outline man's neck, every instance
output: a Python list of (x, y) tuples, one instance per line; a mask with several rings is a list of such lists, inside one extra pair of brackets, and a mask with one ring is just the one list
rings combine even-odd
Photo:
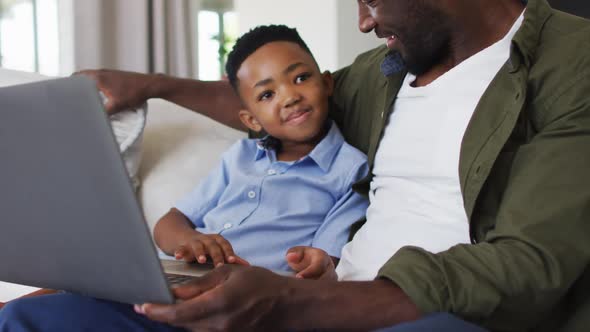
[(493, 1), (466, 1), (465, 4), (452, 13), (455, 22), (451, 29), (451, 37), (448, 56), (438, 63), (425, 73), (418, 76), (413, 84), (418, 87), (428, 85), (439, 77), (465, 60), (474, 55), (503, 38), (509, 31), (523, 11), (525, 7), (520, 0), (495, 0)]

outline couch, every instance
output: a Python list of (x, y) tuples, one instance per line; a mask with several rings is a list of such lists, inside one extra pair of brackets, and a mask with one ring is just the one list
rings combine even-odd
[[(141, 158), (139, 163), (138, 174), (140, 185), (136, 195), (143, 210), (148, 225), (152, 230), (159, 217), (169, 210), (176, 201), (194, 187), (202, 177), (208, 173), (220, 159), (221, 153), (237, 140), (245, 137), (245, 133), (240, 132), (169, 102), (157, 99), (148, 101), (147, 110), (147, 116), (142, 140), (139, 144)], [(50, 78), (41, 75), (8, 70), (0, 68), (0, 87), (38, 81)], [(26, 292), (30, 289), (0, 282), (0, 303), (4, 299), (13, 297), (12, 295)]]

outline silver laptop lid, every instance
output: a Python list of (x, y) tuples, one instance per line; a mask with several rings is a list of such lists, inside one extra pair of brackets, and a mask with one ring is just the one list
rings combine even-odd
[(163, 274), (149, 231), (137, 202), (117, 146), (93, 81), (83, 77), (71, 77), (0, 89), (0, 280), (40, 287), (65, 290), (127, 303), (171, 303), (173, 299)]

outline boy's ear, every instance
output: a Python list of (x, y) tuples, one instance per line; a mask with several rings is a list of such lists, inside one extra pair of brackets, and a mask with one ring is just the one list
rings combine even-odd
[(251, 131), (259, 132), (263, 129), (261, 125), (251, 112), (245, 109), (243, 109), (239, 111), (239, 115), (240, 119), (244, 125), (248, 127)]
[(322, 74), (322, 79), (326, 88), (328, 95), (328, 96), (332, 96), (334, 88), (334, 80), (332, 75), (330, 71), (324, 71)]

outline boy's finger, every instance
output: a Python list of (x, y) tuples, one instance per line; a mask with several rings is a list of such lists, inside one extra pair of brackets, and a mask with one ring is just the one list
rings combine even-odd
[(175, 259), (179, 260), (183, 260), (187, 262), (191, 262), (195, 260), (191, 250), (189, 250), (185, 245), (181, 246), (175, 251), (174, 255)]
[(186, 248), (184, 246), (180, 246), (175, 250), (174, 255), (175, 259), (179, 260), (183, 258), (186, 254)]
[(191, 244), (192, 249), (192, 253), (194, 256), (194, 261), (196, 260), (197, 262), (202, 264), (206, 262), (207, 258), (206, 256), (207, 252), (205, 245), (202, 242), (198, 241), (193, 241)]
[(316, 263), (309, 265), (308, 267), (296, 274), (296, 277), (300, 278), (313, 279), (319, 278), (325, 271), (324, 266), (316, 262)]
[(206, 249), (208, 254), (212, 260), (215, 267), (222, 265), (225, 261), (225, 260), (222, 249), (221, 248), (217, 242), (213, 240), (206, 242)]
[(233, 248), (230, 243), (226, 239), (221, 236), (218, 236), (214, 238), (220, 247), (223, 253), (225, 260), (229, 263), (235, 263), (236, 259), (236, 256), (234, 252)]
[(234, 264), (237, 264), (246, 266), (250, 266), (250, 263), (244, 259), (238, 256), (235, 256), (235, 260)]
[(286, 259), (289, 266), (293, 271), (299, 272), (303, 270), (309, 266), (311, 262), (306, 252), (305, 247), (294, 247), (287, 251)]
[(300, 257), (303, 257), (307, 248), (308, 247), (302, 246), (298, 246), (288, 249), (286, 255), (290, 255), (291, 254), (296, 255)]
[(328, 269), (331, 261), (327, 261), (323, 255), (309, 255), (309, 261), (308, 266), (298, 273), (297, 273), (296, 277), (305, 278), (311, 278), (315, 279), (321, 277)]

